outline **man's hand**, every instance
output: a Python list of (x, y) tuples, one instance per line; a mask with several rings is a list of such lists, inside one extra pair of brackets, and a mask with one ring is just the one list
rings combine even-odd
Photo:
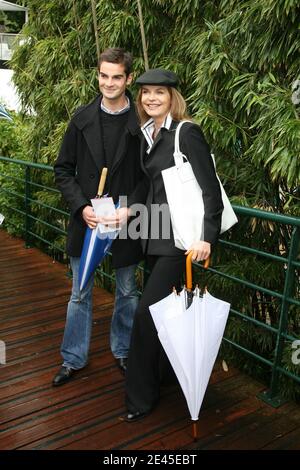
[(210, 256), (211, 250), (211, 244), (207, 242), (203, 241), (197, 241), (199, 242), (195, 242), (191, 245), (190, 249), (185, 252), (186, 255), (192, 252), (192, 260), (194, 261), (198, 261), (205, 260)]
[(85, 222), (88, 226), (91, 230), (92, 229), (96, 228), (98, 221), (93, 209), (91, 206), (86, 206), (82, 211), (82, 216)]

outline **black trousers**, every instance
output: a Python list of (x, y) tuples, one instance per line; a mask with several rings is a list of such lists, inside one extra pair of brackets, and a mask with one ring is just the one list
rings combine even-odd
[(156, 329), (149, 310), (149, 306), (159, 301), (171, 293), (174, 286), (178, 289), (180, 288), (182, 276), (185, 269), (185, 259), (184, 252), (177, 256), (153, 256), (149, 257), (148, 264), (151, 271), (136, 313), (133, 326), (127, 366), (126, 379), (126, 405), (129, 412), (146, 412), (151, 410), (155, 405), (159, 399), (160, 380), (159, 365), (161, 356), (166, 357), (158, 337)]

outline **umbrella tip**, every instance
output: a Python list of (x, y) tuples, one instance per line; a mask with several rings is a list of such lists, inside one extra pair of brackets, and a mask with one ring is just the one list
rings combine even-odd
[(198, 422), (193, 422), (192, 426), (193, 430), (193, 438), (194, 442), (198, 441)]

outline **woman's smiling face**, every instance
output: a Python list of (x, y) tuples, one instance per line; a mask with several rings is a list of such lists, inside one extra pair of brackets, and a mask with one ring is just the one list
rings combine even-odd
[(170, 110), (171, 106), (171, 96), (168, 88), (164, 86), (152, 85), (143, 85), (141, 92), (141, 102), (144, 110), (147, 114), (155, 120), (163, 120), (168, 114)]

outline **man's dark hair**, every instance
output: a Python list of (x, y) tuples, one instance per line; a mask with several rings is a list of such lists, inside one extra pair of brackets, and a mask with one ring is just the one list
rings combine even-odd
[(108, 48), (101, 53), (99, 57), (98, 64), (98, 70), (100, 70), (101, 63), (104, 62), (115, 63), (124, 65), (126, 76), (130, 74), (132, 70), (132, 66), (133, 58), (131, 53), (126, 51), (122, 48)]

